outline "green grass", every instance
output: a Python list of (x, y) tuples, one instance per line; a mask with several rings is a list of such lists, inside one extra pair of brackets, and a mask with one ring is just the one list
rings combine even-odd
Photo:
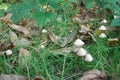
[[(17, 50), (19, 50), (19, 47), (13, 49), (13, 55), (11, 56), (5, 56), (7, 55), (0, 56), (0, 73), (13, 74), (18, 74), (27, 76), (29, 79), (32, 78), (37, 75), (42, 76), (46, 78), (46, 80), (63, 80), (65, 76), (66, 77), (70, 77), (75, 74), (78, 73), (93, 69), (95, 69), (104, 70), (107, 74), (108, 75), (120, 76), (120, 72), (119, 74), (120, 68), (120, 52), (119, 50), (120, 46), (118, 46), (108, 47), (107, 42), (106, 40), (98, 39), (97, 38), (97, 43), (93, 42), (84, 46), (93, 57), (94, 59), (94, 61), (90, 63), (85, 62), (83, 58), (71, 53), (67, 53), (67, 55), (66, 56), (62, 55), (55, 55), (49, 51), (51, 50), (49, 49), (53, 50), (58, 48), (57, 46), (52, 43), (47, 47), (44, 49), (40, 49), (40, 52), (38, 53), (36, 53), (33, 49), (37, 44), (40, 41), (36, 41), (36, 45), (34, 46), (29, 47), (28, 50), (30, 51), (31, 55), (31, 61), (27, 64), (23, 66), (20, 66), (18, 63), (18, 59), (17, 54), (18, 54)], [(11, 62), (16, 59), (16, 66), (12, 67)], [(71, 80), (77, 80), (78, 77), (80, 77), (80, 76), (76, 76)], [(61, 53), (64, 54), (66, 53)], [(38, 40), (37, 38), (36, 40)]]
[[(115, 77), (120, 76), (120, 46), (118, 45), (111, 47), (109, 47), (107, 43), (107, 39), (103, 39), (97, 38), (97, 42), (90, 42), (90, 43), (85, 45), (84, 48), (92, 55), (94, 59), (92, 63), (91, 61), (90, 63), (84, 61), (84, 58), (78, 56), (73, 53), (61, 53), (64, 54), (68, 54), (66, 55), (54, 55), (51, 51), (51, 50), (55, 50), (60, 48), (60, 47), (54, 44), (49, 40), (48, 39), (48, 43), (49, 43), (45, 49), (40, 49), (39, 52), (35, 52), (34, 49), (34, 48), (40, 44), (40, 40), (38, 36), (35, 36), (31, 38), (33, 39), (31, 40), (35, 41), (34, 45), (27, 47), (31, 54), (31, 58), (30, 61), (25, 61), (25, 65), (23, 66), (19, 63), (18, 62), (18, 51), (20, 47), (18, 47), (18, 46), (13, 49), (13, 54), (12, 56), (8, 56), (4, 55), (0, 56), (0, 73), (9, 74), (15, 74), (22, 75), (26, 76), (30, 79), (36, 76), (42, 76), (47, 80), (62, 80), (65, 78), (71, 77), (76, 74), (79, 73), (87, 71), (93, 69), (98, 69), (104, 71), (105, 71), (108, 76), (113, 76)], [(71, 29), (73, 30), (73, 32), (76, 27), (70, 27), (67, 25), (63, 24), (61, 25), (56, 25), (56, 27), (52, 27), (49, 29), (53, 30), (54, 33), (60, 36), (65, 36), (69, 34), (69, 30)], [(2, 27), (7, 30), (5, 31), (7, 32), (6, 35), (3, 35), (2, 38), (6, 39), (4, 40), (9, 40), (9, 33), (8, 33), (10, 29), (5, 27)], [(77, 75), (74, 77), (67, 80), (76, 80), (81, 76)], [(11, 63), (13, 62), (11, 61), (16, 61), (13, 68)], [(72, 41), (71, 45), (73, 43)]]

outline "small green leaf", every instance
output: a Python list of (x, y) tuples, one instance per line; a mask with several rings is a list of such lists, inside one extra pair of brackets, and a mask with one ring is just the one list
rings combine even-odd
[(11, 18), (11, 20), (15, 23), (19, 22), (20, 20), (28, 17), (30, 12), (30, 11), (34, 9), (35, 10), (40, 7), (37, 5), (35, 4), (37, 4), (35, 0), (24, 0), (24, 1), (15, 5), (11, 5), (8, 9), (8, 12), (13, 14)]
[(42, 12), (38, 11), (33, 14), (33, 18), (37, 21), (40, 26), (43, 26), (47, 24), (47, 20), (48, 20), (52, 21), (54, 18), (55, 17), (53, 12)]
[(113, 19), (110, 25), (111, 26), (120, 26), (120, 18), (116, 19)]

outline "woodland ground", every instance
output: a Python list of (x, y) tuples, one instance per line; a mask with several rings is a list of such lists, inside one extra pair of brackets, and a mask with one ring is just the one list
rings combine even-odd
[[(108, 38), (115, 38), (119, 36), (120, 32), (119, 30), (120, 28), (116, 28), (118, 29), (118, 32), (114, 31), (107, 32), (107, 38), (102, 39), (95, 35), (96, 41), (95, 43), (92, 39), (85, 41), (85, 45), (83, 46), (93, 57), (93, 61), (91, 62), (86, 62), (84, 61), (84, 57), (77, 56), (74, 52), (66, 53), (58, 52), (54, 50), (62, 49), (61, 48), (61, 47), (53, 43), (48, 37), (46, 38), (41, 32), (43, 28), (36, 27), (36, 32), (38, 32), (38, 35), (32, 35), (32, 37), (28, 38), (31, 41), (33, 41), (33, 44), (29, 46), (25, 47), (30, 53), (31, 57), (31, 60), (29, 61), (24, 60), (25, 64), (19, 63), (19, 59), (18, 54), (19, 56), (19, 48), (20, 50), (21, 46), (15, 46), (13, 49), (10, 45), (12, 44), (10, 40), (10, 36), (9, 32), (11, 31), (16, 32), (19, 38), (23, 35), (20, 32), (16, 31), (5, 25), (4, 26), (2, 22), (0, 24), (0, 33), (1, 31), (0, 38), (0, 45), (1, 51), (5, 50), (12, 48), (13, 54), (10, 56), (5, 55), (5, 54), (0, 56), (0, 73), (9, 74), (14, 74), (27, 76), (29, 79), (34, 77), (37, 76), (41, 76), (45, 78), (47, 80), (68, 80), (76, 80), (80, 77), (81, 77), (83, 73), (89, 70), (95, 69), (99, 69), (101, 71), (105, 71), (105, 72), (107, 76), (107, 80), (117, 80), (116, 78), (120, 79), (120, 46), (119, 44), (111, 46), (108, 45)], [(66, 23), (66, 21), (63, 22), (57, 23), (51, 26), (52, 25), (48, 25), (44, 27), (44, 29), (48, 29), (52, 31), (58, 36), (64, 37), (69, 35), (70, 31), (75, 31), (78, 27), (79, 29), (81, 28), (71, 23)], [(69, 47), (73, 45), (75, 40), (80, 36), (78, 30), (76, 35), (77, 36), (73, 38), (71, 43), (65, 46), (65, 47)], [(44, 49), (40, 48), (36, 51), (35, 52), (35, 48), (41, 45), (42, 41), (47, 41), (47, 42)], [(101, 25), (97, 25), (97, 27), (93, 27), (96, 26), (95, 22), (90, 23), (93, 24), (92, 26), (95, 30), (96, 28)], [(7, 48), (4, 48), (5, 45), (7, 45)], [(52, 52), (55, 51), (54, 53)]]

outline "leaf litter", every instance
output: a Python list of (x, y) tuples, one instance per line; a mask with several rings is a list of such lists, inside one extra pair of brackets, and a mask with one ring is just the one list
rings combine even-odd
[[(27, 80), (29, 79), (25, 76), (20, 75), (8, 74), (10, 75), (6, 74), (1, 74), (0, 76), (0, 80)], [(46, 80), (44, 78), (40, 76), (36, 76), (35, 78), (29, 80)]]
[(100, 71), (96, 69), (92, 70), (91, 70), (84, 73), (83, 76), (78, 79), (79, 80), (107, 80), (106, 77), (106, 75), (104, 71)]

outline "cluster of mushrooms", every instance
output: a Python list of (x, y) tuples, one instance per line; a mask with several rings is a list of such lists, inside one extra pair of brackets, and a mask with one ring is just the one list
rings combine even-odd
[(85, 43), (80, 39), (76, 39), (74, 43), (74, 48), (73, 46), (74, 50), (74, 51), (76, 54), (77, 55), (85, 58), (83, 59), (87, 62), (92, 62), (93, 60), (93, 58), (90, 53), (86, 52), (88, 51), (86, 50), (82, 47)]
[[(102, 33), (98, 36), (101, 38), (106, 38), (107, 37), (105, 33), (105, 31), (108, 29), (103, 25), (102, 24), (99, 28), (99, 29)], [(107, 20), (105, 18), (104, 21), (103, 19), (101, 23), (106, 24), (107, 22)]]

